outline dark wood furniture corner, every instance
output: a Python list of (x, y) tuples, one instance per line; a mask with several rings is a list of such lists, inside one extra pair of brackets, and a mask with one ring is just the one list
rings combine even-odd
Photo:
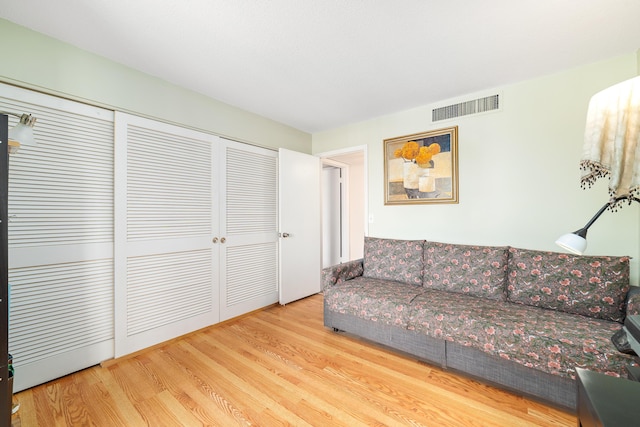
[(577, 388), (578, 398), (577, 415), (579, 427), (592, 427), (596, 426), (609, 427), (623, 427), (640, 426), (640, 382), (633, 381), (628, 379), (614, 377), (580, 368), (576, 368), (577, 374)]
[(0, 113), (0, 426), (11, 426), (11, 417), (12, 395), (9, 389), (8, 360), (8, 165), (8, 117)]
[(629, 365), (626, 367), (628, 375), (628, 378), (634, 381), (640, 382), (640, 366), (635, 365), (633, 366)]

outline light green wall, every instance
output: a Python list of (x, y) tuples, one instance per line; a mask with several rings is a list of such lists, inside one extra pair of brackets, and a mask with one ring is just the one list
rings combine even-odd
[(0, 64), (0, 81), (108, 108), (148, 117), (197, 129), (257, 145), (274, 148), (281, 147), (308, 153), (311, 151), (311, 135), (268, 119), (228, 105), (145, 74), (4, 20), (0, 18), (0, 50), (4, 54)]
[[(368, 145), (368, 211), (375, 219), (369, 226), (369, 235), (405, 238), (424, 238), (449, 242), (510, 245), (529, 248), (557, 250), (553, 242), (558, 235), (580, 228), (607, 199), (606, 186), (603, 182), (590, 190), (580, 190), (578, 164), (581, 152), (584, 121), (589, 98), (598, 91), (612, 84), (637, 75), (640, 67), (640, 55), (632, 54), (562, 73), (499, 88), (503, 103), (502, 112), (466, 117), (434, 124), (430, 120), (433, 104), (329, 131), (311, 135), (187, 90), (0, 19), (0, 44), (4, 59), (0, 63), (0, 81), (106, 107), (182, 125), (266, 147), (282, 147), (298, 151), (319, 153), (360, 145)], [(383, 206), (382, 139), (451, 126), (459, 125), (460, 204), (454, 205)], [(631, 254), (633, 281), (638, 284), (640, 252), (640, 204), (635, 203), (614, 214), (606, 212), (589, 231), (589, 254)]]
[[(374, 222), (369, 224), (369, 236), (404, 238), (422, 238), (438, 241), (467, 244), (508, 245), (524, 248), (561, 251), (554, 243), (558, 236), (582, 227), (609, 198), (604, 181), (588, 190), (580, 189), (578, 164), (581, 155), (586, 112), (590, 97), (599, 90), (638, 74), (638, 59), (634, 53), (603, 62), (465, 97), (468, 100), (498, 92), (502, 96), (503, 111), (459, 118), (433, 124), (430, 119), (432, 107), (447, 105), (448, 100), (313, 135), (313, 151), (319, 153), (367, 144), (368, 162), (368, 212), (373, 215)], [(453, 125), (459, 126), (459, 204), (398, 206), (385, 206), (383, 188), (383, 139), (446, 127)], [(615, 213), (606, 212), (589, 230), (587, 255), (632, 255), (632, 282), (638, 285), (640, 252), (640, 203), (635, 203)]]

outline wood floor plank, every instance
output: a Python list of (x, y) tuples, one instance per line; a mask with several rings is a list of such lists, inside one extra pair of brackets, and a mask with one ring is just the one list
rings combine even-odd
[[(192, 347), (190, 342), (182, 344), (189, 347), (189, 354), (200, 354), (205, 364), (216, 367), (211, 380), (219, 382), (221, 377), (227, 381), (218, 384), (228, 397), (234, 395), (232, 400), (235, 405), (243, 407), (243, 413), (252, 414), (253, 419), (260, 420), (260, 408), (278, 408), (281, 419), (286, 422), (301, 423), (300, 418), (289, 409), (291, 399), (299, 400), (299, 395), (285, 392), (282, 388), (279, 377), (270, 375), (270, 379), (266, 382), (263, 377), (263, 372), (259, 366), (248, 364), (244, 361), (244, 357), (238, 357), (238, 353), (226, 349), (218, 340), (214, 345), (204, 347)], [(247, 402), (247, 396), (251, 397), (251, 402)]]
[[(203, 412), (203, 425), (235, 425), (248, 426), (252, 425), (252, 421), (228, 400), (228, 396), (223, 396), (219, 387), (222, 382), (215, 372), (209, 376), (192, 363), (191, 357), (187, 352), (185, 360), (175, 356), (172, 348), (167, 351), (163, 350), (161, 353), (163, 361), (157, 366), (169, 366), (178, 368), (182, 372), (175, 375), (178, 379), (180, 388), (187, 391), (195, 403), (194, 411)], [(165, 371), (168, 375), (172, 375), (172, 371)]]
[[(328, 402), (326, 397), (335, 395), (334, 386), (314, 377), (300, 365), (291, 361), (286, 354), (279, 354), (279, 349), (283, 348), (284, 343), (272, 341), (268, 350), (263, 344), (249, 338), (258, 330), (251, 331), (245, 327), (241, 334), (233, 334), (237, 337), (241, 336), (245, 342), (241, 349), (246, 361), (240, 363), (237, 368), (238, 372), (253, 371), (251, 377), (262, 380), (265, 384), (256, 384), (260, 387), (277, 385), (278, 389), (273, 391), (283, 396), (292, 395), (289, 391), (295, 388), (298, 402), (289, 402), (298, 406), (293, 407), (297, 416), (313, 425), (317, 419), (330, 419), (334, 425), (371, 425), (375, 420), (360, 411), (354, 415), (336, 406), (334, 402)], [(238, 349), (237, 338), (226, 337), (217, 335), (217, 345), (228, 346), (220, 348), (226, 349), (225, 357), (229, 357)], [(311, 411), (307, 414), (300, 409), (312, 405)], [(280, 399), (280, 405), (287, 406), (288, 401)], [(344, 401), (340, 402), (348, 408), (350, 403)], [(363, 402), (351, 402), (351, 406), (360, 404)], [(299, 405), (300, 398), (305, 405)]]
[(549, 426), (560, 427), (576, 425), (575, 415), (416, 360), (411, 357), (342, 333), (336, 333), (323, 326), (322, 295), (318, 295), (284, 306), (276, 306), (187, 335), (183, 337), (104, 365), (93, 367), (17, 394), (22, 409), (13, 418), (12, 427), (93, 425), (98, 427), (177, 426), (410, 426)]
[[(244, 387), (249, 387), (254, 390), (270, 390), (268, 399), (263, 402), (264, 406), (273, 410), (279, 408), (278, 415), (284, 420), (295, 423), (304, 420), (304, 414), (294, 412), (295, 407), (302, 398), (315, 398), (298, 388), (294, 394), (288, 391), (294, 388), (283, 376), (287, 372), (281, 371), (276, 374), (265, 368), (255, 360), (246, 359), (251, 350), (249, 348), (236, 345), (233, 349), (225, 346), (225, 337), (218, 334), (215, 347), (208, 346), (209, 342), (205, 341), (193, 344), (204, 354), (212, 354), (211, 357), (218, 358), (225, 363), (225, 368), (234, 375), (245, 383)], [(322, 407), (322, 401), (314, 401), (318, 407)], [(235, 357), (238, 350), (244, 357)], [(279, 396), (274, 400), (272, 396)]]
[(91, 425), (97, 422), (111, 423), (113, 425), (119, 425), (124, 424), (126, 420), (122, 415), (120, 409), (115, 403), (105, 385), (96, 381), (95, 369), (89, 369), (83, 377), (76, 376), (75, 387), (77, 393), (73, 402), (69, 402), (79, 406), (80, 410), (86, 410), (86, 421), (81, 425)]
[[(508, 392), (491, 387), (460, 376), (452, 375), (438, 375), (439, 369), (432, 370), (427, 368), (420, 371), (430, 375), (437, 375), (432, 378), (440, 378), (439, 385), (452, 391), (454, 396), (458, 396), (457, 400), (461, 401), (459, 394), (468, 391), (463, 385), (473, 381), (475, 391), (472, 400), (483, 400), (490, 405), (488, 409), (497, 405), (504, 406), (504, 410), (513, 414), (517, 417), (521, 413), (526, 412), (529, 406), (540, 407), (545, 406), (533, 401), (526, 401), (516, 398)], [(384, 364), (384, 360), (389, 357), (389, 351), (382, 349), (376, 351), (359, 340), (349, 342), (346, 353), (356, 355), (364, 360), (371, 362), (373, 366)], [(394, 363), (393, 370), (398, 371), (406, 367), (405, 374), (413, 378), (416, 373), (414, 365), (416, 361), (410, 358), (398, 359), (396, 356), (395, 361), (402, 360), (410, 363)], [(296, 323), (295, 325), (286, 327), (290, 331), (306, 328), (304, 324)], [(497, 425), (508, 425), (508, 418), (503, 421), (498, 417)], [(477, 393), (478, 388), (485, 389), (479, 397)], [(571, 423), (573, 418), (570, 416), (566, 422)], [(482, 409), (474, 406), (475, 412)], [(344, 342), (353, 341), (347, 337)], [(306, 337), (310, 331), (304, 331)], [(270, 325), (277, 323), (269, 321)], [(510, 408), (505, 407), (511, 404)], [(467, 422), (471, 424), (472, 420)]]
[(159, 374), (163, 376), (168, 389), (181, 403), (186, 409), (191, 411), (197, 418), (202, 425), (219, 426), (240, 424), (238, 425), (250, 425), (247, 421), (241, 418), (238, 419), (234, 418), (234, 412), (223, 399), (216, 395), (212, 395), (207, 389), (202, 389), (196, 386), (193, 382), (188, 380), (185, 372), (178, 363), (166, 351), (158, 352), (149, 353), (149, 359), (156, 366), (160, 366), (164, 367)]
[[(428, 390), (421, 390), (410, 385), (415, 385), (416, 363), (412, 359), (411, 363), (414, 367), (411, 373), (402, 374), (397, 371), (398, 364), (394, 363), (393, 367), (387, 367), (378, 362), (372, 362), (352, 356), (348, 353), (334, 354), (333, 366), (324, 369), (328, 373), (333, 373), (335, 380), (327, 384), (336, 384), (336, 380), (340, 378), (344, 387), (354, 395), (354, 399), (362, 403), (367, 401), (379, 411), (392, 416), (395, 422), (416, 422), (414, 418), (408, 419), (401, 413), (396, 413), (395, 408), (403, 405), (408, 407), (416, 416), (428, 418), (428, 412), (424, 411), (422, 407), (424, 396), (429, 395), (432, 403), (436, 401), (446, 404), (455, 396), (440, 389)], [(468, 416), (468, 411), (458, 411), (453, 406), (451, 422), (467, 425), (475, 425), (476, 416)], [(473, 406), (475, 412), (482, 409), (481, 405), (474, 401), (466, 401), (462, 399), (457, 399), (458, 406)], [(493, 425), (508, 425), (514, 417), (505, 416), (496, 418)], [(367, 372), (372, 369), (376, 369), (376, 376), (362, 375), (361, 372)], [(408, 389), (412, 390), (412, 394), (398, 394), (396, 390)], [(314, 343), (305, 341), (305, 349), (314, 348)], [(245, 330), (242, 336), (246, 338), (254, 336)], [(378, 397), (387, 396), (385, 400), (371, 398), (374, 396)], [(276, 349), (285, 346), (276, 344)], [(376, 353), (369, 348), (368, 353)], [(347, 397), (343, 393), (342, 400)], [(402, 384), (406, 387), (396, 387)], [(266, 323), (262, 326), (270, 325)]]
[(117, 410), (126, 424), (131, 427), (144, 426), (145, 424), (144, 420), (136, 409), (134, 405), (119, 386), (111, 370), (108, 368), (95, 367), (96, 374), (100, 382), (109, 393), (109, 396), (104, 399), (110, 401)]
[[(273, 341), (269, 343), (261, 342), (259, 336), (265, 334), (260, 334), (256, 328), (252, 331), (248, 328), (244, 328), (241, 335), (247, 342), (257, 353), (264, 352), (267, 344), (273, 357), (265, 359), (274, 361), (273, 369), (282, 373), (287, 366), (294, 367), (300, 371), (293, 370), (293, 374), (300, 375), (305, 379), (297, 386), (302, 390), (308, 390), (310, 396), (317, 392), (337, 408), (344, 407), (348, 408), (353, 407), (359, 408), (358, 413), (354, 414), (358, 419), (366, 425), (371, 425), (376, 422), (380, 422), (384, 425), (393, 424), (399, 421), (396, 417), (390, 416), (383, 411), (378, 411), (386, 405), (370, 399), (370, 396), (376, 396), (371, 390), (367, 390), (360, 396), (335, 390), (344, 388), (337, 386), (336, 382), (326, 382), (327, 357), (316, 358), (317, 353), (309, 352), (314, 344), (305, 340), (304, 350), (290, 349), (285, 341)], [(361, 409), (368, 402), (378, 407), (377, 419), (367, 416), (367, 412)], [(252, 363), (264, 363), (255, 358)], [(254, 323), (253, 326), (268, 326), (264, 324), (261, 325)], [(321, 405), (322, 402), (315, 401), (316, 405)], [(304, 397), (309, 400), (309, 395)], [(318, 362), (322, 358), (322, 363)], [(306, 369), (301, 367), (306, 365)]]

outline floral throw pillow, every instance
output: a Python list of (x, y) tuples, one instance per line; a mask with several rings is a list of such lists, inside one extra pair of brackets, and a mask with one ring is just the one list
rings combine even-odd
[(629, 257), (589, 256), (581, 256), (570, 254), (510, 248), (508, 265), (508, 300), (513, 302), (608, 320), (620, 322), (624, 319), (624, 307), (626, 295), (629, 289)]
[(423, 259), (423, 240), (414, 241), (410, 240), (398, 240), (368, 237), (365, 237), (364, 248), (364, 260), (363, 264), (364, 268), (363, 277), (389, 280), (416, 285), (422, 285), (424, 264)]
[(433, 242), (425, 242), (425, 269), (424, 284), (427, 288), (460, 293), (497, 300), (505, 300), (508, 247), (474, 246)]

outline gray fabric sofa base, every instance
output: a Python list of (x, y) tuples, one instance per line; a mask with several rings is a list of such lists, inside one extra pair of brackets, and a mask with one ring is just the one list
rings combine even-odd
[(337, 329), (374, 342), (409, 354), (442, 367), (446, 367), (446, 349), (444, 340), (436, 339), (397, 327), (358, 318), (354, 316), (339, 313), (328, 310), (325, 303), (324, 310), (324, 322), (325, 326)]
[(465, 373), (489, 383), (500, 386), (511, 391), (534, 398), (543, 402), (552, 404), (572, 412), (577, 409), (577, 386), (574, 380), (533, 369), (514, 362), (489, 355), (477, 349), (463, 346), (453, 342), (446, 342), (447, 358), (447, 368)]
[(324, 304), (324, 325), (396, 350), (443, 368), (466, 374), (482, 381), (559, 407), (569, 411), (575, 411), (577, 405), (575, 380), (529, 368), (511, 361), (489, 355), (479, 350), (448, 341), (433, 338), (395, 326), (378, 323), (345, 314), (330, 311)]

